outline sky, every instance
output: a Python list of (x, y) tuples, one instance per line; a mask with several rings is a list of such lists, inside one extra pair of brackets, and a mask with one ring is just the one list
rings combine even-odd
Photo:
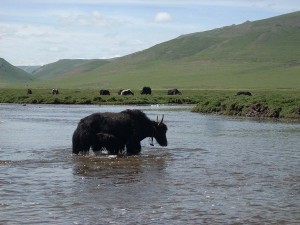
[(123, 56), (146, 49), (155, 45), (175, 38), (181, 35), (205, 31), (234, 24), (240, 24), (246, 21), (254, 21), (300, 10), (300, 0), (295, 0), (0, 0), (0, 56), (15, 66), (26, 65), (42, 65), (54, 62), (60, 59), (105, 59)]

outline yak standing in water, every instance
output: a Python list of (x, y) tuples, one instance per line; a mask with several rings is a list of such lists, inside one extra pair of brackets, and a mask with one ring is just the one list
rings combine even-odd
[(141, 110), (131, 110), (127, 109), (119, 113), (113, 113), (109, 112), (101, 113), (95, 113), (80, 120), (76, 129), (74, 132), (72, 140), (73, 144), (73, 153), (77, 154), (81, 152), (85, 154), (89, 151), (91, 146), (94, 152), (100, 151), (102, 148), (106, 148), (109, 154), (115, 154), (126, 149), (127, 155), (135, 155), (141, 153), (141, 146), (140, 142), (147, 137), (155, 138), (159, 145), (163, 146), (167, 146), (167, 139), (166, 137), (167, 127), (163, 122), (163, 117), (160, 122), (156, 121), (151, 121)]

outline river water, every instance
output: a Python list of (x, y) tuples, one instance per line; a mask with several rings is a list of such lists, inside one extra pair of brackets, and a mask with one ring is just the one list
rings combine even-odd
[[(169, 106), (145, 106), (141, 107), (125, 106), (23, 105), (0, 104), (0, 224), (300, 224), (300, 124), (259, 121), (191, 113), (189, 107)], [(163, 148), (157, 145), (151, 147), (147, 138), (142, 143), (142, 152), (140, 156), (120, 157), (103, 155), (75, 156), (71, 155), (71, 138), (79, 120), (92, 113), (109, 111), (118, 112), (128, 108), (137, 108), (143, 110), (154, 121), (158, 115), (160, 119), (163, 114), (168, 128), (167, 134), (169, 145)]]

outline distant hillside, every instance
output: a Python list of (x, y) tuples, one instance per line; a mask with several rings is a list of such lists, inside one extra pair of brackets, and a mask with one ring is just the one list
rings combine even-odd
[(0, 58), (0, 87), (14, 86), (14, 85), (18, 86), (19, 85), (25, 85), (33, 81), (34, 79), (31, 75), (20, 69), (12, 65), (2, 58)]
[(95, 60), (91, 61), (77, 60), (61, 60), (55, 63), (44, 66), (34, 73), (36, 77), (42, 78), (43, 82), (37, 82), (36, 85), (51, 86), (60, 86), (68, 88), (140, 88), (145, 85), (158, 89), (175, 87), (187, 89), (300, 89), (300, 11), (280, 16), (258, 21), (229, 26), (204, 32), (195, 33), (181, 36), (172, 40), (162, 43), (140, 52), (111, 60)]
[(122, 87), (139, 88), (147, 84), (155, 88), (167, 88), (172, 87), (202, 89), (224, 89), (263, 88), (281, 88), (286, 89), (293, 88), (300, 89), (300, 11), (268, 19), (229, 26), (209, 31), (184, 35), (177, 38), (157, 45), (151, 48), (123, 57), (115, 59), (109, 62), (87, 62), (84, 66), (90, 68), (91, 63), (93, 69), (87, 70), (77, 70), (65, 71), (47, 81), (49, 83), (63, 83), (70, 87), (94, 88), (105, 87), (117, 88)]
[(31, 73), (41, 67), (42, 66), (16, 66), (19, 68), (28, 73)]
[(43, 80), (46, 80), (66, 75), (69, 75), (81, 73), (85, 73), (90, 71), (108, 62), (107, 60), (103, 60), (95, 59), (91, 60), (75, 59), (64, 59), (53, 63), (45, 65), (39, 68), (32, 72), (33, 75)]

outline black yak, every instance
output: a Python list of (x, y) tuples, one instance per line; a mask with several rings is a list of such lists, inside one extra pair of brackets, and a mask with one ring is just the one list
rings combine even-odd
[(251, 92), (247, 91), (240, 91), (239, 92), (238, 91), (236, 95), (238, 96), (241, 95), (252, 96)]
[(171, 95), (177, 95), (177, 94), (181, 95), (181, 92), (177, 89), (172, 89), (168, 90), (168, 93), (166, 94)]
[(100, 92), (100, 95), (110, 95), (110, 94), (109, 90), (100, 90), (99, 94)]
[(123, 95), (134, 95), (134, 93), (129, 89), (124, 89), (126, 90), (122, 90), (120, 94)]
[(31, 89), (27, 89), (27, 94), (32, 94), (32, 90)]
[(156, 121), (151, 121), (141, 110), (130, 110), (128, 109), (119, 113), (113, 113), (109, 112), (92, 114), (80, 120), (76, 129), (74, 132), (72, 140), (73, 144), (72, 148), (75, 155), (81, 152), (85, 154), (89, 151), (90, 147), (96, 152), (101, 150), (101, 148), (106, 148), (109, 154), (115, 154), (126, 149), (127, 155), (135, 155), (141, 153), (141, 146), (140, 142), (147, 137), (155, 138), (159, 145), (163, 146), (167, 146), (168, 142), (166, 137), (167, 127), (163, 122), (163, 117), (160, 122)]
[(52, 95), (58, 95), (59, 93), (58, 89), (52, 89)]
[(143, 94), (149, 95), (147, 94), (151, 95), (152, 91), (150, 87), (143, 87), (143, 88), (140, 93), (140, 94), (144, 95)]

